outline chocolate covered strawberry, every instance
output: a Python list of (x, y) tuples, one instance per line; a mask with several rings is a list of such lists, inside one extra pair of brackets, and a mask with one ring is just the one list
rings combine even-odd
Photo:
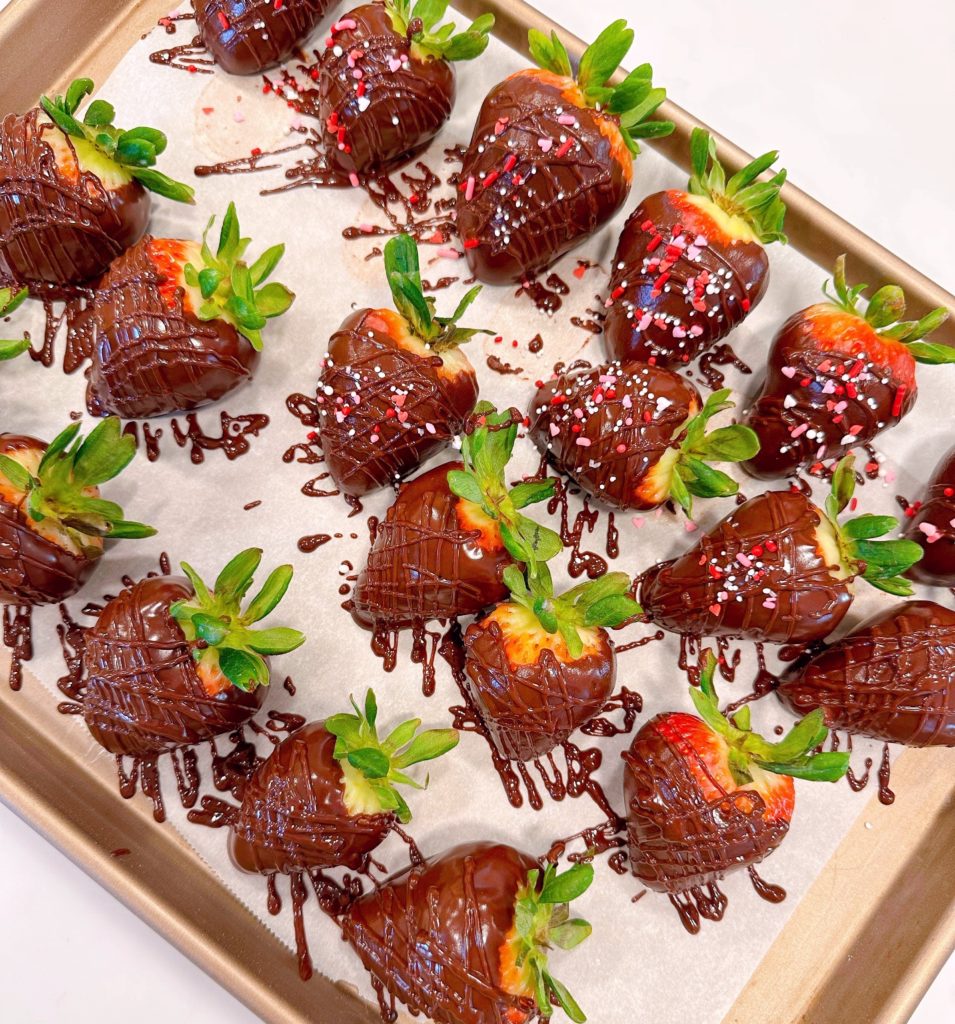
[(831, 301), (814, 305), (792, 316), (781, 328), (772, 345), (767, 375), (761, 393), (744, 421), (760, 436), (760, 450), (744, 467), (759, 478), (777, 478), (796, 473), (801, 468), (823, 469), (823, 464), (869, 442), (899, 422), (913, 408), (917, 396), (916, 363), (955, 363), (955, 348), (922, 340), (949, 318), (946, 309), (938, 308), (918, 321), (904, 322), (905, 300), (901, 288), (888, 284), (873, 295), (863, 315), (857, 307), (866, 286), (848, 286), (843, 255), (837, 262), (833, 281), (834, 295), (823, 289)]
[(295, 297), (282, 283), (265, 283), (284, 254), (284, 245), (272, 246), (250, 265), (243, 258), (250, 240), (241, 237), (234, 204), (230, 203), (222, 224), (217, 250), (214, 254), (205, 239), (213, 223), (211, 219), (201, 242), (147, 236), (114, 262), (97, 289), (78, 335), (77, 346), (91, 357), (86, 405), (93, 415), (112, 413), (125, 418), (142, 418), (190, 409), (218, 400), (252, 378), (262, 350), (262, 331), (268, 320), (285, 313)]
[(103, 608), (95, 624), (87, 631), (84, 657), (85, 691), (82, 695), (82, 713), (93, 738), (111, 754), (136, 758), (145, 773), (160, 755), (228, 733), (247, 722), (261, 706), (270, 677), (268, 657), (297, 649), (306, 639), (299, 631), (283, 627), (255, 628), (280, 603), (292, 578), (292, 566), (275, 568), (260, 591), (242, 608), (263, 554), (259, 548), (242, 551), (225, 566), (210, 589), (187, 563), (181, 563), (185, 576), (149, 576), (125, 588)]
[(476, 58), (485, 51), (494, 16), (482, 15), (465, 32), (455, 33), (453, 23), (440, 26), (448, 5), (444, 0), (389, 0), (361, 5), (340, 17), (332, 27), (320, 62), (319, 91), (319, 115), (325, 127), (328, 162), (350, 174), (379, 171), (406, 159), (423, 148), (445, 125), (453, 108), (456, 90), (454, 62)]
[(469, 626), (464, 637), (466, 678), (476, 709), (502, 756), (528, 762), (548, 753), (600, 713), (615, 689), (616, 663), (613, 643), (607, 630), (641, 613), (638, 605), (629, 595), (631, 580), (623, 573), (610, 573), (556, 596), (546, 564), (535, 564), (529, 553), (523, 560), (528, 566), (526, 577), (517, 566), (508, 566), (503, 575), (512, 597)]
[(754, 454), (758, 442), (749, 428), (733, 425), (705, 433), (710, 418), (733, 406), (728, 389), (712, 395), (703, 406), (697, 389), (686, 379), (666, 369), (639, 363), (610, 363), (560, 374), (540, 387), (531, 405), (531, 436), (550, 462), (595, 498), (619, 508), (650, 509), (674, 499), (690, 514), (693, 495), (708, 497), (736, 494), (739, 485), (724, 473), (709, 467), (709, 460), (738, 462)]
[(555, 34), (548, 38), (534, 29), (529, 34), (530, 51), (539, 68), (516, 72), (492, 89), (483, 103), (463, 165), (461, 190), (457, 201), (457, 225), (469, 265), (478, 278), (490, 283), (524, 282), (595, 233), (615, 215), (629, 196), (638, 139), (668, 135), (674, 130), (672, 123), (649, 120), (666, 97), (665, 90), (652, 87), (652, 68), (644, 63), (615, 87), (607, 84), (632, 46), (634, 34), (621, 19), (605, 29), (583, 55), (575, 78), (567, 51)]
[(909, 601), (876, 616), (790, 672), (776, 691), (782, 700), (798, 714), (820, 708), (830, 728), (912, 746), (955, 746), (955, 612), (931, 601)]
[(553, 532), (537, 525), (519, 510), (553, 495), (553, 481), (519, 484), (509, 490), (504, 475), (522, 419), (516, 409), (497, 414), (487, 403), (478, 403), (470, 431), (462, 436), (461, 463), (444, 464), (402, 485), (384, 520), (378, 525), (373, 545), (355, 586), (353, 615), (361, 625), (373, 629), (379, 638), (434, 619), (443, 620), (473, 614), (506, 598), (508, 590), (503, 581), (503, 570), (529, 550), (544, 560), (560, 549), (560, 539)]
[(338, 714), (322, 722), (311, 723), (284, 739), (255, 773), (243, 791), (242, 805), (231, 824), (230, 853), (234, 863), (243, 871), (291, 874), (317, 868), (344, 867), (355, 870), (365, 868), (372, 852), (384, 841), (396, 821), (406, 825), (412, 814), (397, 787), (406, 785), (423, 788), (405, 773), (411, 766), (438, 758), (458, 745), (458, 737), (454, 730), (430, 730), (419, 733), (420, 719), (403, 722), (384, 738), (378, 738), (377, 705), (373, 691), (369, 690), (362, 710), (353, 702), (355, 714)]
[(569, 951), (590, 936), (591, 925), (570, 915), (569, 904), (588, 890), (594, 875), (590, 864), (577, 864), (560, 875), (552, 864), (542, 870), (534, 859), (508, 846), (486, 842), (461, 845), (390, 878), (385, 884), (354, 902), (341, 921), (343, 933), (382, 992), (382, 1017), (393, 1020), (396, 1001), (437, 1024), (522, 1024), (549, 1019), (557, 1006), (574, 1022), (587, 1020), (568, 990), (549, 972), (548, 951), (554, 947)]
[[(0, 288), (0, 318), (7, 318), (24, 302), (28, 295), (28, 289), (23, 288), (15, 292), (10, 288)], [(10, 360), (30, 349), (30, 340), (28, 335), (18, 339), (0, 339), (0, 361)]]
[(651, 361), (663, 366), (683, 366), (729, 334), (760, 301), (768, 285), (769, 264), (764, 245), (783, 240), (784, 204), (778, 195), (787, 175), (783, 169), (766, 181), (762, 176), (778, 158), (775, 150), (758, 158), (728, 179), (719, 161), (714, 140), (703, 129), (694, 129), (691, 140), (692, 174), (687, 191), (669, 190), (648, 196), (627, 219), (614, 259), (604, 334), (608, 355), (613, 359)]
[(795, 804), (794, 778), (833, 782), (844, 775), (848, 766), (848, 753), (811, 753), (828, 735), (821, 710), (808, 714), (779, 742), (769, 742), (751, 730), (748, 705), (729, 718), (720, 712), (712, 679), (717, 659), (709, 651), (699, 687), (690, 687), (690, 694), (699, 716), (678, 712), (660, 714), (642, 727), (623, 757), (626, 763), (624, 780), (631, 871), (645, 887), (668, 894), (689, 932), (699, 931), (701, 917), (720, 920), (727, 903), (717, 884), (726, 873), (744, 867), (751, 868), (773, 852), (787, 835)]
[(951, 448), (937, 465), (924, 498), (911, 507), (907, 513), (905, 536), (920, 545), (923, 552), (922, 558), (908, 570), (909, 579), (932, 586), (955, 587), (955, 448)]
[(896, 527), (895, 518), (865, 514), (840, 525), (839, 516), (850, 502), (855, 484), (853, 456), (847, 456), (836, 470), (824, 511), (799, 491), (770, 491), (747, 501), (719, 523), (682, 557), (657, 565), (642, 576), (639, 599), (650, 620), (670, 631), (694, 637), (723, 636), (778, 643), (808, 643), (823, 639), (838, 626), (851, 605), (853, 581), (860, 576), (875, 587), (893, 594), (911, 594), (911, 585), (900, 576), (922, 555), (918, 545), (906, 540), (875, 541)]
[(329, 341), (318, 389), (318, 431), (329, 472), (340, 490), (347, 495), (360, 495), (389, 484), (393, 484), (460, 433), (477, 400), (478, 386), (474, 368), (458, 346), (478, 332), (458, 327), (457, 322), (481, 288), (474, 288), (465, 295), (452, 317), (436, 317), (433, 299), (423, 294), (416, 243), (404, 233), (388, 241), (383, 255), (396, 309), (360, 309), (350, 314)]
[(90, 79), (75, 80), (64, 97), (42, 98), (41, 107), (20, 115), (7, 115), (0, 123), (0, 278), (9, 277), (35, 291), (84, 284), (104, 272), (111, 261), (143, 236), (150, 215), (150, 191), (180, 202), (192, 202), (193, 190), (156, 170), (154, 164), (167, 145), (164, 133), (144, 126), (126, 131), (113, 127), (114, 107), (99, 98), (88, 105), (80, 120), (79, 106), (95, 86)]
[(193, 0), (196, 23), (202, 42), (217, 64), (226, 72), (237, 75), (253, 75), (283, 62), (294, 55), (316, 27), (330, 5), (330, 0)]
[(136, 449), (133, 439), (121, 434), (119, 420), (107, 418), (84, 439), (79, 433), (80, 423), (72, 423), (50, 443), (22, 435), (0, 433), (0, 604), (36, 605), (60, 602), (79, 591), (102, 557), (105, 542), (112, 539), (143, 538), (155, 534), (154, 528), (125, 520), (120, 506), (101, 497), (99, 487), (121, 473), (134, 457)]

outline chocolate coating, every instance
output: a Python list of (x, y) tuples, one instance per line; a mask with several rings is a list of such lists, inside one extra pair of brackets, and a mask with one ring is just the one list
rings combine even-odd
[(402, 318), (390, 311), (365, 309), (352, 313), (331, 338), (319, 384), (318, 429), (327, 466), (338, 488), (346, 494), (360, 495), (395, 482), (460, 433), (477, 400), (479, 384), (469, 363), (466, 372), (454, 373), (439, 355), (421, 355), (404, 347), (394, 338), (408, 329)]
[[(655, 566), (642, 577), (639, 601), (652, 622), (668, 630), (691, 636), (721, 636), (777, 643), (808, 643), (823, 639), (839, 625), (851, 603), (850, 579), (839, 579), (818, 548), (817, 530), (824, 516), (802, 493), (772, 491), (750, 499), (721, 521), (682, 557)], [(749, 565), (739, 562), (740, 555)]]
[(217, 400), (251, 379), (261, 354), (230, 324), (220, 319), (203, 322), (185, 307), (182, 289), (170, 290), (165, 272), (159, 269), (151, 254), (154, 241), (149, 235), (115, 261), (97, 291), (77, 336), (77, 346), (91, 357), (86, 404), (92, 415), (116, 414), (124, 418), (139, 418), (190, 410)]
[(612, 642), (606, 632), (601, 630), (600, 649), (572, 661), (561, 661), (552, 651), (543, 650), (533, 664), (513, 665), (507, 654), (504, 635), (497, 621), (471, 623), (464, 636), (467, 682), (477, 708), (497, 747), (504, 756), (513, 760), (530, 761), (546, 754), (599, 714), (614, 690), (616, 665)]
[(250, 720), (265, 700), (263, 686), (249, 693), (232, 686), (213, 697), (207, 693), (197, 673), (190, 646), (169, 610), (173, 602), (194, 597), (194, 591), (185, 577), (148, 577), (125, 589), (105, 606), (94, 626), (87, 631), (84, 658), (86, 692), (83, 701), (83, 716), (92, 735), (109, 753), (145, 758), (189, 746), (232, 731)]
[(226, 72), (237, 75), (253, 75), (281, 63), (293, 55), (297, 47), (308, 38), (330, 5), (330, 0), (283, 0), (279, 5), (273, 0), (193, 0), (197, 26), (203, 43), (217, 64)]
[(678, 447), (681, 426), (702, 407), (699, 393), (689, 381), (664, 368), (635, 363), (611, 363), (563, 374), (539, 388), (530, 409), (532, 439), (558, 470), (568, 475), (587, 492), (607, 504), (622, 508), (647, 509), (662, 503), (641, 492), (641, 484), (667, 450)]
[(607, 352), (612, 359), (645, 361), (653, 357), (660, 366), (682, 366), (728, 335), (761, 300), (769, 280), (769, 261), (761, 244), (729, 238), (703, 209), (691, 202), (686, 193), (671, 189), (647, 197), (629, 217), (620, 238), (614, 260), (610, 290), (612, 302), (603, 328)]
[(346, 172), (371, 172), (392, 166), (422, 149), (442, 128), (451, 114), (457, 89), (453, 65), (443, 58), (418, 59), (408, 38), (394, 31), (390, 15), (381, 3), (360, 5), (338, 20), (355, 22), (355, 28), (341, 28), (332, 33), (333, 46), (327, 47), (321, 58), (319, 85), (319, 116), (326, 126), (328, 161)]
[(784, 679), (776, 693), (796, 713), (802, 715), (821, 706), (831, 728), (913, 746), (955, 746), (955, 612), (929, 601), (909, 601), (883, 612), (815, 656)]
[(113, 259), (142, 237), (148, 221), (151, 202), (148, 191), (134, 179), (116, 189), (106, 188), (97, 176), (76, 166), (73, 174), (60, 166), (46, 137), (55, 131), (65, 140), (76, 163), (73, 142), (46, 119), (37, 108), (22, 115), (7, 115), (0, 123), (0, 278), (8, 277), (37, 291), (45, 285), (68, 286), (85, 283), (103, 273)]
[[(475, 181), (470, 200), (467, 189), (457, 194), (457, 223), (471, 270), (480, 280), (495, 284), (518, 282), (549, 266), (607, 223), (626, 201), (632, 180), (632, 159), (622, 140), (617, 117), (584, 107), (572, 82), (542, 70), (516, 72), (492, 89), (482, 105), (462, 170), (462, 182)], [(563, 114), (577, 118), (572, 126), (558, 123)], [(562, 139), (573, 140), (570, 150), (564, 151)]]
[(370, 853), (385, 840), (394, 819), (392, 814), (350, 816), (343, 799), (344, 779), (339, 762), (333, 756), (336, 740), (320, 723), (311, 723), (284, 739), (254, 774), (244, 790), (241, 807), (231, 828), (229, 848), (233, 863), (243, 871), (287, 874), (317, 868), (344, 867), (355, 870), (364, 866)]
[(910, 579), (929, 585), (951, 587), (955, 586), (955, 448), (951, 448), (937, 465), (921, 505), (913, 516), (906, 519), (905, 536), (919, 544), (923, 550), (922, 559), (914, 564), (906, 574)]
[(788, 832), (788, 822), (764, 819), (765, 804), (759, 794), (751, 790), (726, 791), (710, 776), (710, 784), (719, 791), (717, 796), (706, 797), (687, 762), (696, 764), (700, 756), (689, 743), (670, 738), (657, 728), (664, 716), (658, 716), (643, 726), (623, 756), (626, 765), (624, 779), (631, 872), (652, 890), (673, 894), (716, 882), (730, 871), (760, 862), (778, 846)]
[(355, 585), (353, 616), (364, 627), (382, 626), (393, 630), (433, 619), (447, 619), (475, 613), (506, 598), (508, 591), (502, 581), (503, 571), (512, 561), (498, 538), (483, 542), (479, 530), (460, 525), (458, 507), (463, 502), (451, 493), (446, 479), (450, 470), (463, 468), (460, 463), (446, 463), (402, 485), (378, 530), (368, 560)]
[(854, 447), (865, 444), (900, 421), (913, 408), (917, 395), (913, 361), (897, 343), (884, 342), (862, 318), (842, 313), (836, 307), (819, 304), (794, 315), (783, 326), (772, 344), (766, 378), (760, 395), (743, 421), (759, 435), (760, 451), (742, 466), (753, 476), (768, 479), (791, 475), (801, 468), (823, 460), (838, 459)]
[[(83, 586), (98, 562), (99, 555), (79, 555), (65, 549), (38, 533), (30, 524), (23, 510), (0, 495), (0, 604), (34, 605), (56, 603), (72, 596)], [(0, 433), (0, 454), (9, 455), (15, 451), (46, 450), (46, 443), (30, 436)]]
[(341, 923), (344, 935), (375, 980), (412, 1012), (440, 1024), (504, 1024), (536, 1016), (533, 1002), (506, 994), (501, 987), (499, 955), (513, 923), (515, 899), (530, 870), (539, 867), (534, 859), (507, 846), (484, 843), (460, 845), (422, 865), (412, 866), (354, 903)]

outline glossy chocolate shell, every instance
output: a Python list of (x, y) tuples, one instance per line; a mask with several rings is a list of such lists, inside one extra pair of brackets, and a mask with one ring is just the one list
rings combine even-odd
[(918, 582), (936, 586), (955, 587), (955, 448), (952, 448), (943, 458), (936, 468), (921, 505), (912, 517), (906, 518), (905, 537), (922, 545), (923, 557), (905, 575)]

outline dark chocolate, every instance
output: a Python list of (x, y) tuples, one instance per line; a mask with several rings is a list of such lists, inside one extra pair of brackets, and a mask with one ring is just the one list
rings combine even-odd
[(906, 575), (915, 581), (929, 585), (949, 587), (955, 586), (955, 448), (951, 448), (936, 467), (922, 502), (906, 521), (905, 536), (919, 544), (923, 550), (922, 559), (914, 564)]

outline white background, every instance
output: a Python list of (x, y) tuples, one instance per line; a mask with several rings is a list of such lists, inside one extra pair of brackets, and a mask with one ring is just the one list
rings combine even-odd
[[(617, 15), (629, 13), (639, 32), (633, 56), (654, 62), (656, 76), (675, 100), (752, 152), (779, 147), (793, 181), (951, 290), (955, 290), (955, 205), (948, 191), (955, 158), (955, 135), (951, 130), (955, 104), (955, 6), (948, 0), (904, 4), (891, 0), (835, 4), (830, 0), (803, 0), (797, 5), (751, 0), (683, 0), (679, 5), (641, 4), (637, 16), (625, 0), (537, 0), (541, 7), (583, 37), (591, 37)], [(206, 1024), (252, 1024), (254, 1017), (0, 805), (0, 901), (5, 926), (0, 933), (0, 1020), (14, 1024), (125, 1024), (132, 1016), (143, 1024), (158, 1024), (185, 1014)], [(913, 1024), (939, 1024), (951, 1020), (955, 997), (955, 967), (949, 964), (917, 1011)]]

